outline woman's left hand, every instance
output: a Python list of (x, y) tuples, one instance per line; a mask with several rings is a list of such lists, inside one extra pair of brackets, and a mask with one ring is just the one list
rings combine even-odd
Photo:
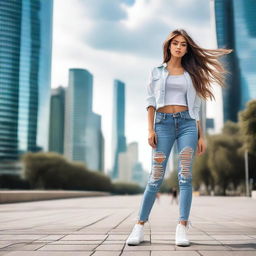
[(201, 137), (201, 138), (198, 139), (197, 150), (197, 155), (201, 155), (205, 153), (206, 149), (206, 145), (204, 140), (205, 139)]

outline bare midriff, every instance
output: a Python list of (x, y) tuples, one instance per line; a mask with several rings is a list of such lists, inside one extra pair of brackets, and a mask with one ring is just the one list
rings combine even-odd
[(164, 106), (160, 108), (157, 109), (157, 112), (170, 113), (174, 113), (183, 111), (188, 110), (188, 107), (187, 106), (177, 105), (168, 105)]

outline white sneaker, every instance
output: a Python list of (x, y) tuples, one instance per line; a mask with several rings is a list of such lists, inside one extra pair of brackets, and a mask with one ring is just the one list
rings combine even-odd
[(139, 224), (135, 224), (132, 231), (129, 236), (127, 240), (126, 239), (126, 244), (131, 245), (137, 245), (143, 241), (144, 241), (144, 225)]
[(190, 241), (189, 241), (187, 233), (189, 228), (189, 223), (191, 226), (191, 222), (189, 221), (188, 221), (186, 226), (182, 224), (177, 224), (176, 230), (175, 241), (176, 239), (175, 244), (181, 246), (188, 246), (190, 245)]

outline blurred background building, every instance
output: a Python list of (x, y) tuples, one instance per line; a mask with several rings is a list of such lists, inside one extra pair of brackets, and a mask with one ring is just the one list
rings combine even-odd
[(125, 84), (121, 81), (116, 79), (114, 82), (113, 104), (113, 119), (112, 126), (113, 124), (112, 131), (112, 145), (113, 167), (112, 171), (111, 176), (113, 179), (117, 179), (119, 176), (119, 154), (122, 152), (126, 152), (127, 147), (126, 143), (125, 130)]
[(92, 170), (96, 170), (102, 172), (104, 172), (104, 152), (105, 144), (104, 139), (101, 128), (101, 116), (97, 114), (92, 112), (89, 116), (88, 122), (86, 123), (86, 127), (85, 131), (86, 131), (85, 137), (86, 141), (86, 151), (85, 160), (86, 166), (87, 166)]
[(34, 152), (48, 149), (48, 140), (49, 108), (49, 103), (51, 83), (51, 63), (52, 41), (52, 25), (53, 5), (52, 0), (26, 0), (22, 1), (0, 1), (0, 93), (0, 173), (16, 173), (20, 171), (19, 156), (28, 151)]
[(144, 170), (142, 165), (143, 164), (139, 162), (138, 147), (138, 143), (136, 142), (132, 142), (128, 144), (127, 149), (125, 152), (121, 152), (119, 153), (118, 166), (118, 175), (117, 180), (121, 182), (133, 183), (137, 183), (141, 186), (145, 186), (146, 184), (149, 173)]
[(256, 75), (255, 71), (256, 63), (256, 49), (255, 45), (256, 35), (256, 21), (255, 17), (256, 7), (256, 0), (214, 0), (214, 10), (216, 25), (216, 32), (218, 47), (221, 48), (230, 48), (235, 50), (230, 54), (224, 57), (224, 62), (231, 74), (227, 78), (227, 88), (222, 89), (223, 101), (224, 122), (228, 120), (236, 122), (238, 117), (237, 115), (239, 111), (245, 108), (246, 102), (256, 98)]
[(49, 151), (53, 151), (63, 155), (64, 151), (64, 138), (65, 116), (65, 88), (60, 86), (58, 88), (52, 89), (50, 104), (50, 114), (49, 135)]
[(103, 171), (104, 152), (103, 150), (104, 140), (101, 131), (101, 118), (102, 117), (92, 112), (93, 86), (93, 76), (89, 71), (82, 69), (69, 69), (69, 83), (66, 91), (65, 106), (65, 111), (64, 154), (69, 160), (82, 162), (90, 169)]
[(93, 78), (91, 73), (86, 70), (80, 69), (69, 69), (69, 81), (66, 93), (65, 112), (64, 154), (70, 160), (81, 161), (85, 163), (86, 151), (86, 143), (85, 134), (86, 122), (89, 118), (89, 116), (92, 111), (92, 88)]

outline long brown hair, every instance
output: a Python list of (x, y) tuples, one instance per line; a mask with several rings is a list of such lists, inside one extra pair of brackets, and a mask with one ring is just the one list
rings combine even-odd
[(197, 92), (205, 99), (210, 98), (210, 99), (215, 98), (211, 90), (211, 83), (216, 83), (225, 88), (225, 74), (230, 74), (230, 72), (225, 68), (224, 63), (222, 63), (217, 59), (221, 56), (231, 53), (234, 49), (226, 49), (222, 48), (216, 49), (206, 49), (199, 46), (194, 42), (192, 38), (188, 35), (186, 31), (182, 29), (176, 29), (170, 33), (166, 39), (163, 44), (163, 63), (167, 63), (171, 57), (171, 53), (169, 48), (173, 38), (179, 35), (183, 36), (187, 42), (187, 52), (182, 58), (181, 63), (183, 67), (190, 75), (194, 86)]

